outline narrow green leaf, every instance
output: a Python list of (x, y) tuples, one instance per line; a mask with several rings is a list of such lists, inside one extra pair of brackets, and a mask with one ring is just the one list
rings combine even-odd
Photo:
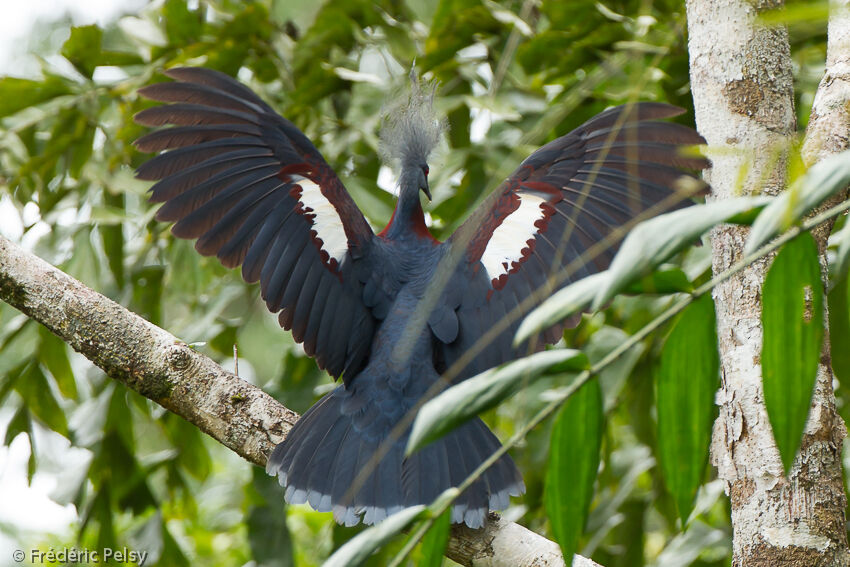
[(61, 95), (70, 94), (70, 90), (64, 81), (54, 76), (48, 76), (43, 81), (39, 81), (9, 77), (0, 78), (0, 119), (25, 108), (34, 106), (40, 103)]
[(764, 332), (762, 350), (762, 367), (765, 404), (776, 441), (786, 472), (790, 469), (801, 442), (816, 379), (823, 337), (823, 291), (816, 245), (810, 233), (804, 233), (785, 245), (776, 256), (765, 278), (763, 289), (762, 321)]
[(544, 503), (554, 537), (561, 547), (564, 558), (572, 558), (577, 549), (579, 538), (584, 528), (593, 494), (593, 488), (599, 465), (599, 456), (604, 425), (601, 389), (597, 380), (591, 380), (586, 383), (571, 396), (558, 413), (551, 436), (549, 459), (545, 484)]
[(21, 433), (31, 434), (31, 428), (30, 415), (27, 409), (26, 405), (22, 405), (15, 413), (8, 425), (6, 430), (3, 444), (8, 447), (16, 437)]
[(408, 527), (421, 516), (427, 508), (423, 505), (408, 507), (363, 531), (342, 546), (324, 563), (324, 567), (356, 567), (364, 561), (376, 550), (385, 544)]
[(68, 429), (65, 414), (59, 405), (50, 388), (46, 377), (43, 373), (39, 364), (31, 364), (25, 373), (15, 382), (15, 388), (24, 400), (24, 402), (32, 413), (36, 417), (49, 428), (64, 436), (68, 437)]
[(771, 201), (771, 197), (741, 197), (733, 199), (717, 201), (703, 205), (695, 205), (656, 217), (638, 224), (627, 236), (623, 242), (608, 271), (610, 276), (605, 279), (595, 297), (592, 305), (593, 309), (598, 309), (635, 280), (641, 277), (677, 252), (691, 245), (705, 232), (717, 224), (734, 220), (737, 216), (748, 213), (752, 209), (763, 206)]
[(422, 558), (418, 563), (418, 567), (440, 567), (447, 544), (451, 521), (451, 508), (449, 508), (438, 517), (423, 537), (421, 545), (422, 554)]
[[(117, 222), (98, 224), (98, 231), (102, 239), (109, 267), (119, 289), (123, 288), (125, 283), (124, 256), (124, 242), (123, 228), (120, 216)], [(104, 202), (108, 209), (112, 209), (123, 215), (125, 204), (124, 194), (113, 194), (106, 191), (104, 195)]]
[[(93, 501), (89, 514), (86, 518), (86, 523), (91, 519), (96, 520), (98, 524), (96, 532), (96, 538), (97, 546), (102, 549), (107, 548), (115, 548), (118, 541), (114, 526), (113, 519), (111, 485), (109, 481), (104, 481)], [(85, 522), (80, 531), (81, 533), (85, 528)]]
[(163, 549), (162, 553), (163, 561), (161, 564), (166, 564), (175, 567), (181, 567), (191, 565), (190, 561), (181, 547), (177, 542), (164, 522), (162, 527), (163, 539)]
[(688, 307), (678, 319), (664, 345), (656, 378), (658, 455), (666, 486), (673, 497), (684, 527), (691, 512), (698, 489), (702, 482), (706, 468), (715, 408), (714, 399), (719, 383), (719, 356), (717, 346), (714, 304), (710, 296), (703, 296)]
[(104, 431), (116, 435), (127, 449), (130, 455), (136, 448), (134, 432), (134, 421), (131, 417), (131, 407), (128, 405), (129, 397), (133, 395), (126, 388), (115, 387), (110, 398), (104, 427)]
[(137, 54), (128, 52), (103, 50), (100, 54), (97, 63), (100, 66), (117, 66), (124, 67), (134, 65), (141, 65), (145, 63), (145, 60)]
[(562, 321), (582, 309), (590, 303), (600, 287), (608, 276), (608, 272), (604, 271), (581, 279), (563, 288), (548, 298), (530, 313), (525, 318), (520, 325), (514, 339), (514, 346), (519, 344), (533, 335)]
[(39, 326), (40, 345), (39, 350), (39, 360), (45, 365), (56, 382), (61, 393), (67, 398), (76, 399), (77, 395), (76, 381), (68, 358), (67, 345), (43, 326)]
[(763, 209), (754, 222), (744, 249), (745, 254), (754, 251), (773, 237), (788, 228), (823, 201), (835, 193), (847, 187), (850, 182), (850, 151), (845, 151), (825, 159), (811, 167), (808, 172), (788, 189), (774, 199), (772, 203)]
[(683, 270), (676, 268), (654, 271), (647, 275), (631, 283), (625, 290), (626, 293), (635, 294), (668, 294), (693, 291), (693, 285)]
[(438, 438), (479, 413), (496, 405), (514, 393), (520, 387), (529, 383), (546, 372), (562, 372), (582, 370), (588, 366), (587, 358), (581, 351), (569, 349), (559, 349), (536, 353), (500, 367), (487, 370), (444, 391), (423, 405), (416, 416), (406, 450), (408, 455)]
[[(850, 277), (845, 275), (838, 278), (828, 295), (827, 303), (829, 307), (828, 311), (830, 340), (833, 345), (850, 345), (850, 294)], [(833, 348), (831, 352), (832, 369), (838, 379), (839, 391), (846, 391), (850, 382), (850, 349), (844, 348)], [(845, 403), (844, 409), (850, 409)]]
[(838, 243), (836, 254), (834, 260), (830, 262), (830, 267), (836, 280), (847, 277), (850, 266), (850, 224), (846, 218), (843, 227), (838, 231), (833, 233), (830, 237), (831, 242), (834, 238)]

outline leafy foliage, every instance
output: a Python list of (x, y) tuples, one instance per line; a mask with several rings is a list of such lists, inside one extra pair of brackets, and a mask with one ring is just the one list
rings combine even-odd
[[(683, 4), (673, 0), (620, 0), (529, 3), (506, 0), (203, 1), (165, 0), (103, 27), (88, 24), (64, 30), (64, 44), (42, 54), (40, 77), (0, 77), (0, 229), (72, 275), (169, 330), (230, 368), (237, 344), (240, 376), (260, 385), (297, 411), (304, 411), (330, 383), (260, 304), (257, 291), (212, 259), (199, 257), (187, 242), (172, 239), (145, 199), (147, 185), (133, 179), (133, 170), (144, 159), (130, 144), (145, 131), (130, 118), (149, 104), (135, 95), (139, 87), (162, 79), (158, 71), (175, 65), (202, 64), (240, 77), (314, 140), (375, 227), (389, 220), (393, 199), (376, 152), (381, 103), (402, 83), (411, 64), (442, 82), (437, 107), (448, 116), (450, 131), (431, 168), (431, 229), (442, 239), (533, 149), (573, 128), (610, 105), (637, 100), (659, 100), (690, 108)], [(0, 422), (5, 446), (24, 438), (30, 443), (29, 478), (54, 475), (61, 488), (53, 497), (77, 510), (72, 532), (33, 540), (0, 524), (23, 547), (126, 545), (151, 552), (148, 562), (169, 565), (318, 565), (363, 530), (330, 526), (330, 515), (282, 505), (282, 492), (272, 481), (175, 416), (112, 383), (52, 335), (0, 303)], [(600, 468), (583, 533), (574, 546), (606, 566), (691, 564), (706, 567), (728, 563), (730, 526), (716, 481), (704, 485), (685, 534), (677, 527), (676, 497), (669, 496), (660, 466), (662, 447), (654, 417), (664, 420), (651, 392), (663, 339), (649, 334), (590, 385), (603, 387)], [(566, 343), (596, 363), (672, 304), (674, 292), (688, 292), (708, 278), (708, 247), (683, 251), (703, 230), (680, 235), (679, 253), (652, 275), (643, 270), (662, 261), (659, 256), (618, 280), (618, 289), (645, 294), (617, 297), (564, 334)], [(529, 491), (507, 514), (542, 534), (558, 506), (544, 492), (549, 446), (557, 436), (559, 447), (573, 442), (574, 431), (546, 420), (513, 450)], [(504, 440), (569, 385), (561, 373), (512, 383), (498, 398), (520, 391), (483, 415)], [(796, 22), (790, 30), (797, 64), (800, 123), (804, 125), (823, 59), (825, 26), (815, 29)], [(603, 286), (583, 284), (560, 298), (558, 317), (591, 302)], [(440, 523), (413, 557), (435, 564), (445, 527)], [(843, 293), (844, 307), (829, 313), (848, 330), (847, 281), (839, 271), (833, 293)], [(398, 538), (364, 561), (383, 566), (400, 544)], [(57, 443), (35, 443), (43, 435)]]
[(715, 416), (713, 401), (719, 382), (719, 357), (716, 338), (714, 305), (710, 297), (704, 296), (688, 307), (682, 314), (665, 342), (656, 379), (659, 457), (666, 485), (674, 498), (682, 525), (686, 524), (696, 498), (696, 493), (704, 478), (711, 435), (711, 425)]
[(599, 464), (599, 456), (603, 430), (603, 414), (602, 393), (598, 381), (590, 381), (583, 385), (564, 405), (556, 417), (551, 437), (550, 451), (545, 490), (545, 505), (550, 521), (553, 535), (560, 545), (565, 558), (572, 558), (587, 518), (589, 506), (593, 496), (593, 488)]
[(762, 319), (764, 327), (762, 362), (765, 403), (775, 438), (786, 472), (790, 469), (801, 443), (801, 439), (809, 412), (811, 396), (815, 385), (824, 332), (823, 291), (815, 241), (810, 234), (804, 233), (785, 245), (774, 260), (765, 278), (763, 290), (763, 306)]

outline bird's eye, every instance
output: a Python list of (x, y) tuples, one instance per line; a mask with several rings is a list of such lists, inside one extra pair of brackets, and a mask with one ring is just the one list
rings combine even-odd
[(422, 165), (422, 170), (426, 176), (428, 175), (430, 170), (429, 171), (429, 166), (425, 165), (423, 167)]

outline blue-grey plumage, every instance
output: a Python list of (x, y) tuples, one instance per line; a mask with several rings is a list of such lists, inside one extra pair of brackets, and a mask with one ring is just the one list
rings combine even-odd
[[(683, 206), (688, 195), (677, 195), (674, 181), (686, 175), (692, 189), (701, 185), (681, 168), (701, 169), (709, 164), (703, 158), (677, 154), (678, 146), (702, 143), (701, 137), (689, 128), (660, 121), (682, 111), (658, 102), (611, 108), (530, 155), (445, 243), (434, 239), (427, 228), (420, 198), (430, 198), (428, 158), (446, 126), (433, 109), (435, 86), (413, 80), (410, 92), (386, 107), (380, 149), (398, 173), (398, 200), (391, 222), (375, 235), (340, 180), (305, 135), (244, 86), (226, 75), (206, 69), (184, 68), (165, 71), (174, 81), (141, 88), (143, 96), (171, 104), (140, 111), (135, 120), (148, 126), (174, 125), (141, 138), (136, 144), (144, 151), (165, 151), (138, 168), (139, 178), (155, 180), (151, 200), (164, 203), (157, 218), (175, 222), (175, 235), (196, 239), (199, 253), (216, 256), (228, 267), (240, 266), (247, 282), (259, 282), (264, 302), (310, 357), (343, 383), (310, 408), (268, 458), (267, 471), (280, 479), (286, 501), (330, 512), (339, 524), (374, 523), (410, 505), (427, 504), (450, 486), (457, 486), (501, 445), (482, 421), (475, 418), (411, 456), (404, 456), (411, 414), (427, 393), (433, 394), (448, 385), (557, 341), (568, 320), (515, 347), (511, 342), (522, 317), (544, 298), (537, 290), (555, 291), (580, 277), (606, 269), (617, 247), (617, 230), (645, 211)], [(501, 510), (525, 490), (521, 476), (509, 455), (503, 455), (456, 499), (451, 521), (480, 528), (491, 510)], [(611, 246), (584, 262), (583, 251), (608, 238)], [(446, 274), (437, 273), (445, 257), (453, 258)], [(433, 292), (433, 306), (424, 314), (420, 308)], [(561, 270), (572, 262), (573, 274)]]

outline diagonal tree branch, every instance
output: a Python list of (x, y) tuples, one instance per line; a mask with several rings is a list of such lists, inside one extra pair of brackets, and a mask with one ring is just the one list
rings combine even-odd
[[(107, 375), (185, 419), (251, 463), (264, 467), (273, 446), (283, 440), (299, 416), (261, 390), (225, 370), (208, 357), (195, 351), (177, 338), (88, 287), (8, 240), (0, 236), (0, 298), (42, 324), (104, 371)], [(523, 527), (492, 514), (486, 527), (478, 531), (454, 525), (446, 555), (460, 564), (470, 566), (564, 566), (564, 561), (557, 544)], [(573, 567), (599, 567), (590, 560), (576, 555)]]

